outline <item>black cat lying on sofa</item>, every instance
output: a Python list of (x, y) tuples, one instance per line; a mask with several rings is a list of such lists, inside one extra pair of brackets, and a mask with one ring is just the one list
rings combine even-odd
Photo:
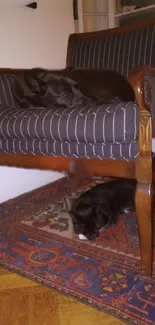
[(20, 107), (26, 108), (27, 107), (44, 107), (59, 106), (68, 107), (72, 108), (86, 103), (88, 100), (77, 87), (77, 83), (70, 78), (70, 69), (50, 71), (42, 69), (33, 69), (31, 70), (26, 70), (20, 73), (17, 77), (15, 81), (14, 88), (14, 94), (16, 101)]
[(46, 107), (59, 106), (73, 108), (87, 104), (91, 101), (92, 102), (101, 104), (114, 102), (118, 98), (124, 101), (134, 101), (135, 99), (134, 91), (129, 83), (122, 75), (115, 71), (110, 70), (80, 69), (74, 70), (70, 69), (58, 70), (47, 70), (39, 68), (28, 70), (19, 73), (14, 84), (14, 94), (16, 101), (20, 107), (26, 108), (27, 107)]

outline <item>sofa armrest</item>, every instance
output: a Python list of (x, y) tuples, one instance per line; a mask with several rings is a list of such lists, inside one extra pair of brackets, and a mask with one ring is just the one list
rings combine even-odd
[[(140, 111), (139, 137), (139, 155), (142, 157), (146, 157), (151, 158), (152, 156), (152, 137), (154, 136), (155, 128), (155, 124), (153, 128), (153, 117), (155, 113), (155, 96), (152, 91), (153, 84), (154, 82), (154, 88), (155, 86), (155, 68), (145, 65), (141, 65), (130, 70), (129, 74), (128, 79), (134, 90), (135, 91), (136, 101)], [(154, 75), (153, 79), (150, 79), (150, 75)], [(152, 82), (151, 80), (153, 80), (153, 83)]]
[(134, 89), (137, 103), (139, 106), (140, 110), (142, 109), (146, 109), (151, 112), (151, 110), (153, 95), (155, 96), (152, 91), (152, 88), (155, 87), (155, 68), (152, 67), (147, 65), (143, 65), (132, 68), (129, 72), (128, 79), (133, 88)]

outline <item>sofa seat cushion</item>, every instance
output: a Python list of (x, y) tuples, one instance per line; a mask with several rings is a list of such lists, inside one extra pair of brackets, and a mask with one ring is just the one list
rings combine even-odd
[(83, 107), (72, 109), (58, 108), (52, 107), (51, 109), (43, 108), (20, 109), (12, 107), (5, 108), (1, 105), (0, 110), (0, 139), (25, 139), (72, 143), (79, 144), (77, 143), (90, 144), (107, 144), (118, 143), (123, 144), (138, 140), (138, 130), (139, 110), (136, 104), (132, 102), (127, 103), (118, 101), (117, 103), (100, 105), (90, 105)]
[(91, 144), (64, 142), (60, 142), (44, 140), (20, 139), (14, 139), (8, 138), (10, 139), (0, 139), (0, 154), (10, 154), (41, 155), (50, 156), (69, 157), (93, 159), (105, 159), (120, 160), (131, 161), (135, 160), (138, 156), (138, 141), (133, 141), (129, 143), (122, 144), (118, 143), (108, 144)]

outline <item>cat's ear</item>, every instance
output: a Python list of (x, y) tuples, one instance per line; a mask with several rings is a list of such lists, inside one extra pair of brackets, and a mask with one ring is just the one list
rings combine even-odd
[(28, 74), (30, 75), (27, 74), (25, 80), (26, 78), (26, 80), (30, 87), (33, 92), (39, 93), (41, 90), (40, 84), (37, 78), (32, 75)]
[(24, 77), (27, 84), (31, 90), (33, 92), (37, 93), (41, 92), (41, 84), (39, 78), (38, 79), (37, 74), (35, 70), (35, 69), (33, 70), (26, 70), (24, 73)]

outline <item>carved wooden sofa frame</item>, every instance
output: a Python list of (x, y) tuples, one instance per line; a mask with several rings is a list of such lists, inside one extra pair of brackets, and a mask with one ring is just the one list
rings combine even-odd
[[(134, 161), (127, 162), (126, 161), (87, 159), (80, 159), (80, 162), (90, 171), (95, 175), (115, 177), (119, 177), (132, 178), (138, 181), (136, 192), (136, 209), (138, 222), (141, 257), (141, 271), (143, 276), (151, 276), (152, 272), (153, 256), (153, 228), (152, 224), (153, 220), (153, 169), (152, 144), (152, 126), (150, 110), (151, 104), (151, 94), (148, 86), (148, 97), (150, 101), (146, 108), (144, 97), (144, 80), (146, 72), (151, 71), (155, 74), (155, 69), (149, 66), (139, 66), (131, 70), (129, 74), (129, 80), (135, 91), (137, 103), (140, 111), (139, 142), (139, 157)], [(33, 169), (37, 169), (63, 171), (68, 171), (69, 165), (73, 158), (56, 157), (50, 156), (19, 155), (9, 154), (0, 154), (0, 166), (13, 166)], [(74, 34), (70, 35), (68, 43), (67, 60), (67, 66), (70, 66), (71, 62), (71, 42), (75, 39), (89, 39), (95, 36), (97, 37), (101, 35), (118, 35), (130, 31), (135, 30), (136, 28), (155, 24), (155, 19), (148, 22), (118, 28), (104, 31), (94, 32), (95, 33)], [(9, 69), (1, 69), (4, 71)]]

